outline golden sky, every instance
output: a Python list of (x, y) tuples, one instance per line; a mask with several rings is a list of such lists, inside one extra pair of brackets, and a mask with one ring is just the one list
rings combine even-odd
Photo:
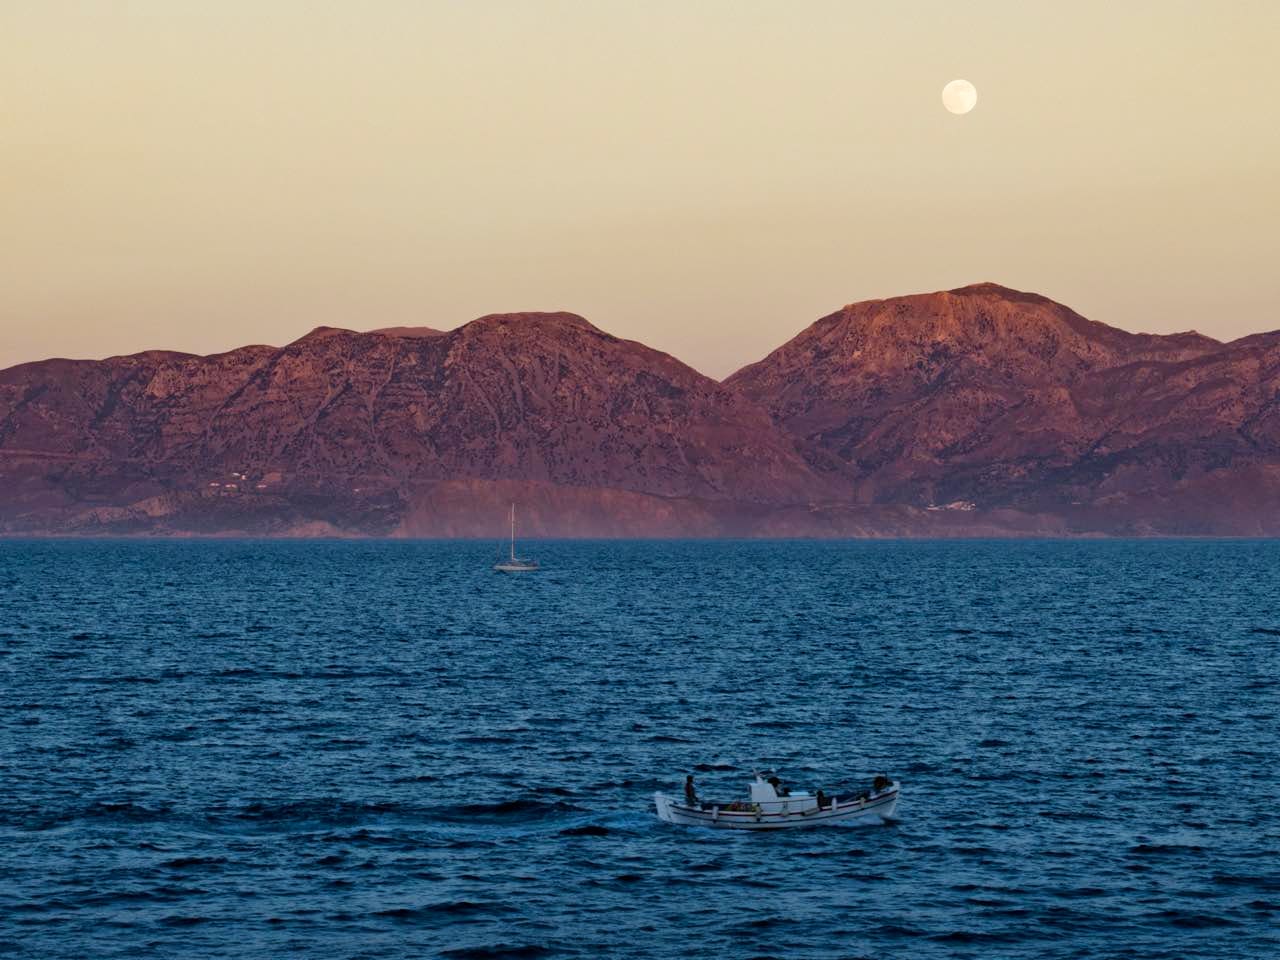
[[(0, 366), (51, 356), (96, 357), (158, 347), (209, 353), (247, 343), (285, 343), (320, 323), (362, 329), (411, 323), (450, 328), (486, 312), (572, 309), (609, 331), (666, 350), (717, 377), (757, 358), (845, 302), (992, 280), (1059, 299), (1092, 318), (1129, 329), (1162, 332), (1193, 328), (1223, 339), (1280, 326), (1280, 2), (764, 2), (746, 0), (518, 1), (0, 0)], [(941, 107), (941, 86), (959, 76), (977, 85), (977, 109), (955, 117)]]

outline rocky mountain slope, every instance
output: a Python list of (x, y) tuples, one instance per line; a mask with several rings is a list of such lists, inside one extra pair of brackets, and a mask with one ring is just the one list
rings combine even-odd
[(1042, 297), (985, 284), (952, 291), (854, 304), (813, 324), (779, 349), (720, 384), (650, 347), (610, 336), (571, 313), (486, 316), (453, 331), (396, 327), (364, 334), (322, 327), (286, 347), (252, 346), (209, 357), (157, 351), (99, 361), (48, 360), (0, 371), (0, 533), (494, 536), (514, 499), (529, 535), (606, 536), (962, 536), (1135, 533), (1280, 535), (1280, 332), (1224, 344), (1193, 333), (1164, 336), (1133, 334), (1090, 321)]
[(797, 441), (815, 470), (842, 483), (854, 502), (1007, 508), (1068, 518), (1068, 527), (1109, 532), (1280, 532), (1280, 334), (1263, 334), (1226, 345), (1195, 333), (1161, 336), (1132, 334), (1091, 321), (1050, 300), (988, 283), (945, 292), (854, 304), (818, 321), (764, 359), (734, 374), (726, 382), (763, 405)]
[(789, 439), (752, 402), (664, 354), (605, 334), (578, 316), (560, 313), (487, 316), (448, 333), (419, 328), (360, 333), (322, 327), (284, 348), (250, 347), (211, 357), (155, 352), (94, 362), (54, 360), (0, 372), (0, 520), (10, 531), (393, 532), (412, 513), (417, 531), (431, 532), (420, 505), (437, 483), (466, 481), (488, 512), (484, 529), (494, 530), (504, 511), (484, 491), (500, 481), (597, 491), (624, 491), (665, 502), (704, 501), (727, 515), (751, 505), (798, 502), (834, 493), (832, 485), (812, 472)]

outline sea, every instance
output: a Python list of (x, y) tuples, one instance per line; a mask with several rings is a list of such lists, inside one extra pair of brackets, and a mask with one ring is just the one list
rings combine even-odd
[[(428, 541), (0, 540), (0, 956), (43, 958), (636, 958), (994, 958), (1272, 958), (1280, 956), (1280, 543), (1263, 541), (532, 541), (524, 549), (543, 564), (537, 574), (495, 575), (496, 543)], [(690, 772), (703, 798), (741, 799), (755, 770), (772, 770), (795, 789), (860, 790), (882, 771), (903, 784), (896, 820), (766, 834), (671, 826), (655, 818), (653, 792), (678, 792)]]

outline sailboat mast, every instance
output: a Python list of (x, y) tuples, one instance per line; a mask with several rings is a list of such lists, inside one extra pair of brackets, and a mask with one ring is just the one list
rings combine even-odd
[(510, 556), (513, 561), (515, 560), (514, 543), (515, 515), (514, 501), (511, 505), (511, 512), (510, 517), (511, 527)]

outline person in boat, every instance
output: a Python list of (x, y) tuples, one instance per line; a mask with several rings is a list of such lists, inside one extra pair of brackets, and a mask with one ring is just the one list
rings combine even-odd
[(684, 787), (684, 791), (686, 803), (689, 807), (699, 807), (700, 805), (694, 784), (694, 779), (692, 775), (687, 775)]
[(873, 789), (876, 793), (886, 789), (891, 785), (891, 781), (885, 774), (881, 773), (876, 776), (873, 782)]
[(774, 789), (777, 796), (782, 797), (789, 796), (789, 790), (782, 785), (780, 779), (775, 775), (769, 777), (767, 781)]
[(829, 804), (829, 802), (823, 790), (820, 787), (816, 792), (817, 809), (820, 810), (826, 809)]

